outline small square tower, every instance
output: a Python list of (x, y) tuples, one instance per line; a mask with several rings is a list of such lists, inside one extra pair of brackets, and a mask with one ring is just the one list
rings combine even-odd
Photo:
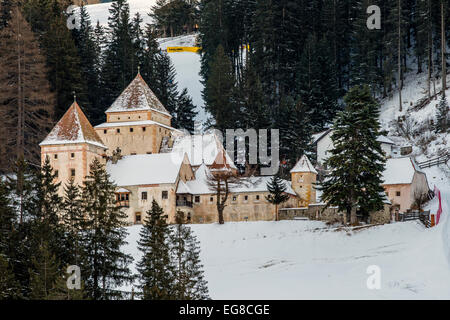
[(59, 192), (62, 194), (64, 185), (72, 178), (76, 184), (81, 185), (86, 176), (89, 174), (89, 166), (96, 157), (101, 163), (105, 163), (104, 155), (106, 155), (107, 148), (99, 137), (76, 101), (75, 101), (47, 136), (40, 144), (41, 150), (41, 162), (43, 163), (48, 156), (51, 164), (57, 176), (57, 182), (62, 182)]
[(316, 192), (313, 185), (316, 181), (317, 177), (317, 172), (306, 155), (303, 155), (290, 172), (291, 174), (291, 180), (292, 188), (299, 198), (298, 203), (299, 207), (305, 207), (312, 203), (316, 203)]

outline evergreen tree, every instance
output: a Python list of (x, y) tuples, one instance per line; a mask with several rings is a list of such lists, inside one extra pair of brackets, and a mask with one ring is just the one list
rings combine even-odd
[(161, 300), (174, 299), (174, 267), (170, 255), (170, 245), (169, 241), (171, 237), (171, 231), (166, 222), (167, 217), (164, 213), (162, 209), (154, 199), (151, 210), (147, 211), (147, 215), (140, 233), (140, 239), (138, 242), (138, 249), (143, 253), (142, 257), (137, 266), (139, 283), (142, 291), (142, 298), (145, 300)]
[(236, 115), (233, 111), (232, 95), (234, 86), (234, 78), (229, 59), (225, 54), (224, 49), (221, 45), (218, 46), (210, 67), (210, 76), (205, 86), (203, 94), (206, 105), (205, 109), (211, 113), (215, 121), (215, 127), (222, 131), (227, 128), (233, 128), (235, 123), (234, 119)]
[(68, 263), (71, 265), (77, 265), (81, 262), (82, 248), (81, 237), (83, 230), (83, 225), (84, 221), (82, 209), (81, 195), (79, 187), (75, 184), (73, 179), (70, 179), (68, 183), (64, 187), (64, 192), (62, 216), (62, 223), (64, 224), (65, 234), (65, 243), (64, 247), (68, 253)]
[(154, 79), (154, 83), (150, 84), (153, 91), (160, 101), (165, 107), (170, 114), (174, 117), (176, 117), (177, 100), (178, 92), (177, 87), (177, 83), (175, 79), (176, 73), (173, 65), (169, 57), (166, 52), (160, 52), (156, 57), (156, 61), (154, 68), (155, 75)]
[(333, 126), (332, 140), (335, 148), (331, 150), (331, 156), (326, 160), (325, 165), (330, 168), (330, 172), (326, 176), (322, 184), (317, 188), (323, 191), (321, 199), (331, 205), (335, 205), (347, 213), (347, 222), (356, 223), (356, 213), (358, 209), (366, 218), (370, 212), (381, 209), (383, 205), (384, 190), (382, 186), (381, 175), (384, 169), (384, 155), (380, 143), (376, 140), (380, 134), (380, 126), (378, 120), (379, 112), (377, 103), (372, 97), (368, 86), (352, 88), (345, 97), (346, 109), (338, 115)]
[(8, 264), (8, 262), (4, 255), (0, 253), (0, 300), (6, 300), (20, 298), (20, 290), (17, 282), (15, 279), (14, 274), (12, 270)]
[(285, 193), (287, 188), (285, 183), (278, 175), (274, 175), (271, 180), (267, 184), (267, 188), (270, 193), (267, 197), (266, 195), (266, 200), (274, 205), (275, 205), (275, 220), (278, 221), (278, 206), (283, 203), (287, 201), (289, 199), (289, 195)]
[(449, 125), (449, 106), (445, 97), (442, 96), (440, 101), (438, 105), (437, 104), (436, 117), (436, 131), (444, 133), (448, 131)]
[(195, 110), (195, 106), (192, 101), (191, 97), (189, 96), (186, 87), (179, 95), (177, 98), (177, 102), (176, 115), (175, 119), (172, 119), (172, 126), (179, 128), (188, 130), (192, 135), (194, 132), (194, 120), (197, 113)]
[[(102, 88), (100, 85), (100, 71), (99, 67), (101, 59), (101, 45), (100, 41), (105, 41), (102, 37), (101, 29), (94, 30), (91, 23), (90, 17), (85, 6), (83, 4), (79, 10), (79, 27), (72, 30), (73, 37), (78, 51), (78, 55), (80, 59), (81, 75), (84, 80), (89, 84), (86, 89), (90, 105), (83, 105), (88, 117), (93, 125), (100, 123), (103, 116), (103, 109), (99, 98), (102, 96)], [(100, 28), (98, 24), (97, 28)]]
[(126, 0), (118, 0), (113, 2), (109, 10), (110, 14), (108, 21), (108, 44), (104, 53), (104, 61), (102, 71), (102, 84), (108, 84), (102, 88), (104, 99), (103, 103), (105, 107), (111, 105), (113, 102), (127, 86), (137, 73), (138, 63), (135, 58), (135, 51), (131, 32), (133, 29), (130, 19), (129, 5)]
[(201, 262), (199, 257), (200, 251), (199, 243), (189, 227), (184, 224), (184, 213), (180, 211), (177, 211), (176, 218), (176, 224), (171, 239), (172, 248), (171, 249), (174, 262), (174, 295), (176, 300), (204, 300), (209, 298), (208, 293), (207, 283), (204, 279)]
[(114, 288), (132, 281), (129, 265), (133, 260), (131, 256), (121, 251), (122, 247), (127, 244), (125, 240), (127, 233), (124, 227), (126, 216), (116, 204), (115, 195), (115, 185), (109, 181), (109, 176), (103, 166), (96, 158), (90, 166), (90, 172), (84, 182), (82, 189), (82, 197), (84, 221), (83, 252), (84, 258), (82, 268), (83, 276), (85, 283), (85, 292), (88, 297), (97, 300), (119, 298), (123, 295)]

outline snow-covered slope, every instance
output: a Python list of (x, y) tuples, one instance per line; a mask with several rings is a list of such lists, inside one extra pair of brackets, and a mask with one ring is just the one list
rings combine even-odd
[[(143, 26), (147, 23), (151, 23), (152, 21), (148, 14), (151, 10), (151, 7), (156, 4), (156, 0), (127, 0), (130, 8), (130, 17), (132, 18), (136, 13), (140, 14), (143, 20)], [(111, 9), (112, 2), (107, 3), (102, 3), (89, 5), (85, 6), (91, 18), (92, 23), (95, 25), (98, 21), (102, 26), (106, 26), (108, 22), (109, 12), (110, 7)]]
[[(215, 299), (450, 299), (450, 268), (443, 250), (442, 231), (444, 224), (434, 229), (426, 229), (416, 222), (398, 223), (375, 227), (355, 232), (327, 228), (321, 221), (283, 221), (279, 222), (257, 222), (193, 225), (192, 227), (201, 243), (201, 256), (209, 286), (211, 297)], [(367, 268), (373, 265), (379, 266), (381, 271), (381, 288), (377, 290), (369, 290), (366, 283), (369, 276)], [(138, 260), (140, 256), (135, 246), (141, 226), (129, 227), (130, 234), (126, 251), (132, 254)]]

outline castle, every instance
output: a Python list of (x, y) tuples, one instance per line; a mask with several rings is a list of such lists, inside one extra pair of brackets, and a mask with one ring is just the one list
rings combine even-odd
[[(174, 223), (176, 210), (182, 210), (190, 223), (205, 223), (217, 221), (216, 192), (209, 187), (208, 180), (212, 168), (225, 166), (231, 170), (237, 169), (216, 135), (212, 133), (200, 135), (189, 135), (171, 126), (171, 116), (143, 79), (139, 73), (136, 77), (106, 111), (106, 122), (93, 127), (76, 101), (70, 107), (48, 135), (40, 144), (42, 162), (48, 157), (57, 177), (57, 182), (61, 182), (60, 194), (63, 194), (63, 186), (72, 178), (77, 185), (82, 185), (84, 179), (89, 173), (89, 165), (95, 158), (105, 165), (112, 181), (117, 185), (116, 194), (117, 203), (127, 214), (127, 223), (132, 224), (140, 223), (145, 219), (146, 213), (151, 207), (152, 199), (156, 200), (168, 216), (168, 222)], [(242, 177), (239, 185), (231, 188), (224, 212), (225, 221), (242, 221), (275, 220), (275, 206), (267, 201), (265, 197), (269, 194), (267, 183), (273, 176)], [(284, 180), (289, 200), (279, 207), (293, 208), (315, 202), (315, 192), (312, 184), (316, 181), (317, 173), (307, 157), (303, 156), (291, 171), (291, 182)], [(117, 148), (121, 149), (120, 156), (115, 159), (113, 155)]]

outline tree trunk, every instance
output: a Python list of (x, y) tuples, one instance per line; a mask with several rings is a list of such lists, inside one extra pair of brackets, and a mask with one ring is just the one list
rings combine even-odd
[(279, 221), (278, 208), (278, 204), (275, 204), (275, 212), (276, 210), (275, 215), (276, 221)]
[(353, 225), (355, 225), (357, 222), (356, 210), (356, 206), (352, 206), (350, 217), (350, 223)]

